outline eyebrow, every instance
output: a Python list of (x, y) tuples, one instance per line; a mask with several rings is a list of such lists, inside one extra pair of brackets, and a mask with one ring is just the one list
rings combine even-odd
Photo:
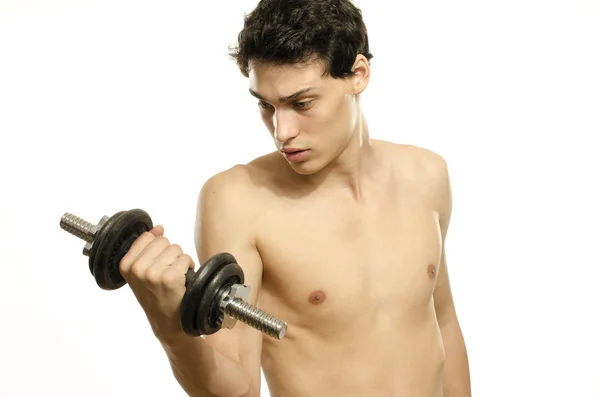
[[(292, 100), (296, 98), (301, 95), (313, 90), (315, 90), (315, 87), (309, 87), (298, 91), (292, 94), (287, 96), (283, 96), (279, 97), (279, 102), (284, 102)], [(255, 91), (251, 89), (249, 89), (250, 94), (255, 97), (261, 100), (265, 100), (265, 98), (261, 95)]]

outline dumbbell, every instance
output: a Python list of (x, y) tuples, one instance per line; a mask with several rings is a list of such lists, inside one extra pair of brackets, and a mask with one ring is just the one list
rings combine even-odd
[[(276, 339), (282, 339), (287, 331), (287, 324), (249, 304), (248, 299), (251, 287), (244, 285), (244, 273), (231, 253), (224, 252), (213, 255), (195, 271), (190, 268), (186, 274), (186, 291), (183, 297), (180, 310), (180, 324), (186, 334), (196, 336), (213, 334), (223, 328), (232, 329), (238, 320)], [(69, 213), (65, 213), (61, 219), (59, 227), (87, 242), (82, 250), (84, 255), (89, 257), (89, 269), (99, 287), (104, 290), (116, 290), (127, 284), (119, 270), (120, 262), (136, 239), (145, 232), (153, 229), (153, 223), (148, 213), (140, 208), (117, 212), (111, 217), (105, 216), (95, 225)]]

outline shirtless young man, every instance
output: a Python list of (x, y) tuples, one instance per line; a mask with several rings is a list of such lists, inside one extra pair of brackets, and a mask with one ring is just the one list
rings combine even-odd
[(259, 110), (278, 150), (244, 165), (237, 165), (210, 178), (201, 189), (198, 202), (196, 238), (199, 263), (220, 252), (231, 252), (244, 270), (247, 284), (253, 288), (249, 302), (288, 323), (286, 338), (276, 341), (241, 323), (203, 339), (185, 336), (178, 324), (178, 308), (185, 289), (183, 274), (195, 262), (167, 239), (160, 225), (138, 239), (121, 263), (121, 270), (145, 312), (154, 332), (167, 353), (175, 378), (190, 396), (259, 397), (261, 365), (272, 397), (468, 397), (471, 393), (467, 353), (453, 303), (444, 251), (451, 211), (451, 191), (445, 159), (426, 149), (371, 139), (359, 98), (368, 85), (370, 74), (368, 39), (360, 11), (347, 0), (320, 0), (306, 1), (262, 0), (246, 21), (235, 54), (239, 67), (249, 79), (251, 93), (258, 98)]

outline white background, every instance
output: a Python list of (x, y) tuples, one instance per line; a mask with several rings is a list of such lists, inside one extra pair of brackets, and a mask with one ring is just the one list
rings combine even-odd
[[(122, 209), (143, 208), (166, 228), (166, 236), (194, 255), (193, 228), (197, 194), (204, 181), (213, 174), (274, 149), (259, 116), (255, 101), (247, 92), (248, 84), (228, 58), (228, 46), (234, 42), (245, 14), (256, 5), (251, 0), (161, 2), (134, 0), (55, 1), (1, 0), (0, 5), (0, 235), (2, 272), (0, 294), (0, 396), (183, 396), (137, 302), (128, 288), (106, 293), (96, 287), (81, 253), (82, 242), (58, 228), (61, 215), (69, 211), (94, 222)], [(599, 152), (593, 141), (600, 131), (600, 6), (594, 0), (419, 1), (361, 1), (374, 56), (372, 78), (363, 102), (373, 137), (424, 146), (442, 154), (449, 162), (454, 192), (454, 211), (446, 248), (454, 293), (469, 352), (474, 397), (600, 396), (600, 327), (597, 323), (600, 231)]]

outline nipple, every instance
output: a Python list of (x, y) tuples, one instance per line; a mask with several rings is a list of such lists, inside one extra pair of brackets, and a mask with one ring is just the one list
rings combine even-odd
[(316, 305), (320, 304), (324, 302), (326, 298), (326, 294), (323, 291), (319, 290), (315, 291), (310, 294), (308, 299), (309, 303)]
[(435, 278), (435, 277), (437, 270), (435, 265), (431, 264), (428, 267), (428, 274), (431, 279)]

